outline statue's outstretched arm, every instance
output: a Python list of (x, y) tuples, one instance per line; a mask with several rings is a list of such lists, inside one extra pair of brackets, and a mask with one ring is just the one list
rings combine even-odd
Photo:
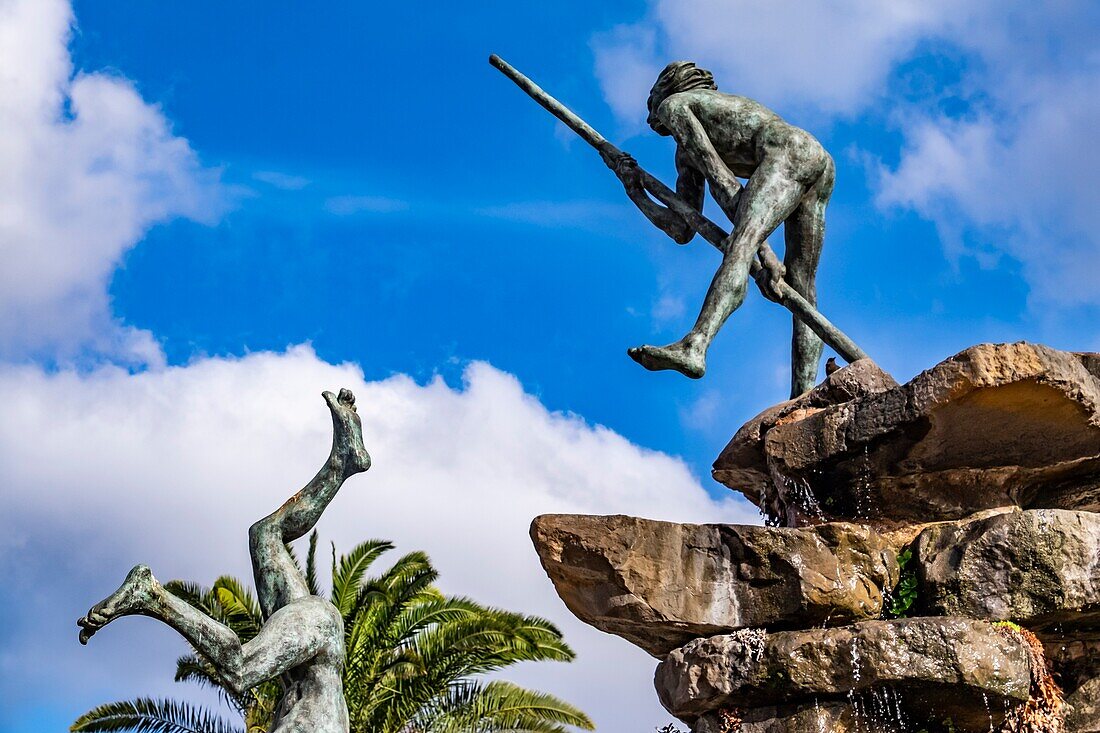
[(692, 110), (688, 103), (672, 97), (661, 106), (661, 117), (686, 156), (700, 168), (706, 181), (710, 183), (712, 195), (728, 218), (736, 226), (736, 214), (742, 186), (740, 182), (719, 155), (705, 129)]
[[(695, 231), (682, 216), (652, 199), (643, 185), (637, 164), (634, 158), (628, 154), (624, 153), (613, 159), (605, 156), (605, 161), (622, 183), (630, 199), (651, 222), (679, 244), (687, 244), (695, 236)], [(677, 193), (690, 205), (701, 212), (705, 193), (705, 180), (699, 171), (685, 164), (678, 150), (677, 157)]]

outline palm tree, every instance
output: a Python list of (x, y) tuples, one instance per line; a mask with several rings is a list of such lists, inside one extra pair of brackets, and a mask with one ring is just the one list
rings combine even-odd
[[(569, 725), (592, 731), (593, 723), (582, 711), (559, 699), (500, 680), (486, 681), (483, 676), (522, 661), (570, 661), (575, 657), (557, 629), (547, 620), (482, 606), (467, 598), (446, 596), (433, 586), (439, 575), (423, 552), (408, 553), (377, 578), (366, 575), (373, 563), (394, 545), (373, 539), (337, 559), (334, 547), (330, 599), (344, 618), (346, 655), (344, 689), (353, 733), (564, 733)], [(216, 670), (196, 652), (177, 659), (176, 681), (193, 681), (215, 689), (242, 716), (243, 729), (209, 711), (172, 700), (139, 699), (102, 705), (79, 717), (71, 731), (161, 733), (267, 733), (283, 688), (278, 680), (270, 680), (240, 696), (220, 682)], [(174, 580), (165, 587), (200, 610), (234, 630), (244, 643), (255, 636), (263, 621), (255, 595), (238, 580), (224, 575), (210, 589)], [(319, 595), (316, 566), (317, 532), (311, 534), (304, 576), (312, 593)]]

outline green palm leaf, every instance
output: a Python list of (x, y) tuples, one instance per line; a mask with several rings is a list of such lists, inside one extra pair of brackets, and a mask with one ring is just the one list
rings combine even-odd
[(335, 556), (335, 547), (333, 547), (333, 582), (331, 600), (345, 617), (351, 611), (359, 594), (359, 586), (370, 565), (381, 555), (394, 547), (390, 542), (379, 540), (370, 540), (359, 545), (346, 555), (341, 556), (338, 563)]
[(196, 653), (182, 656), (177, 661), (177, 666), (174, 681), (179, 682), (193, 682), (199, 685), (217, 691), (226, 703), (235, 708), (243, 715), (248, 706), (250, 699), (249, 694), (240, 695), (230, 690), (224, 683), (213, 666)]
[(505, 681), (495, 681), (482, 685), (472, 681), (452, 686), (436, 704), (426, 710), (427, 715), (413, 725), (425, 733), (495, 733), (500, 732), (529, 733), (567, 733), (566, 725), (594, 731), (594, 724), (583, 711), (551, 695), (528, 690)]
[[(468, 598), (446, 596), (434, 586), (439, 574), (423, 552), (407, 553), (376, 578), (366, 576), (373, 563), (394, 545), (374, 539), (337, 558), (334, 547), (331, 600), (344, 619), (346, 659), (343, 680), (352, 733), (566, 733), (568, 725), (591, 730), (592, 723), (583, 712), (552, 696), (499, 681), (484, 681), (481, 676), (523, 661), (571, 661), (575, 656), (555, 626), (545, 619), (481, 605)], [(139, 700), (100, 706), (74, 722), (73, 731), (136, 731), (140, 733), (235, 733), (239, 730), (206, 711), (168, 700)], [(231, 628), (245, 643), (256, 636), (264, 620), (253, 592), (238, 580), (224, 575), (211, 588), (175, 580), (167, 588), (200, 611)], [(283, 688), (279, 680), (268, 681), (240, 695), (224, 686), (216, 669), (197, 652), (177, 660), (176, 680), (193, 682), (216, 689), (241, 713), (249, 733), (268, 732)], [(318, 596), (316, 562), (317, 532), (311, 533), (304, 575), (311, 593)]]
[(311, 595), (322, 596), (319, 585), (317, 574), (316, 559), (316, 555), (318, 539), (318, 534), (315, 529), (309, 536), (309, 542), (305, 572), (305, 577), (308, 589)]
[(263, 617), (258, 602), (251, 592), (241, 581), (230, 576), (221, 576), (215, 581), (212, 591), (213, 597), (222, 611), (223, 623), (231, 628), (240, 638), (243, 644), (257, 635), (263, 623)]
[(77, 719), (69, 729), (74, 732), (101, 733), (111, 733), (119, 731), (132, 731), (136, 733), (242, 733), (241, 729), (228, 723), (210, 711), (194, 708), (185, 703), (164, 699), (139, 698), (132, 701), (109, 703), (95, 708)]

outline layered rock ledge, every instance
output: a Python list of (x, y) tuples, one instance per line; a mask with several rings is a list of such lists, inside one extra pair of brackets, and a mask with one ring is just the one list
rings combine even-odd
[(802, 529), (712, 524), (678, 524), (621, 516), (545, 515), (534, 519), (530, 533), (543, 565), (563, 601), (576, 616), (599, 629), (622, 637), (660, 658), (694, 638), (708, 637), (747, 627), (798, 628), (828, 624), (839, 625), (880, 615), (884, 594), (898, 582), (898, 565), (895, 550), (875, 531), (865, 526), (837, 523)]
[(1100, 733), (1100, 355), (1071, 353), (1023, 343), (974, 346), (900, 385), (867, 359), (835, 371), (810, 393), (767, 409), (740, 429), (715, 463), (714, 477), (758, 504), (772, 527), (675, 524), (624, 517), (547, 516), (536, 519), (531, 532), (546, 571), (569, 608), (588, 624), (628, 639), (662, 660), (654, 680), (662, 704), (697, 733), (964, 733)]
[(656, 671), (655, 684), (662, 703), (671, 714), (690, 722), (708, 713), (730, 707), (749, 708), (773, 705), (810, 704), (842, 700), (852, 695), (890, 689), (899, 694), (901, 706), (914, 721), (951, 719), (958, 731), (986, 731), (1001, 722), (1005, 710), (1028, 700), (1031, 687), (1031, 662), (1026, 644), (997, 631), (990, 623), (961, 618), (920, 618), (889, 621), (868, 621), (841, 628), (769, 633), (745, 631), (692, 641), (671, 653)]
[[(737, 733), (817, 733), (824, 731), (831, 733), (847, 733), (855, 730), (860, 721), (854, 706), (850, 703), (827, 702), (798, 706), (776, 706), (709, 713), (696, 719), (692, 727), (693, 733), (730, 733), (731, 729)], [(882, 733), (895, 733), (892, 731), (882, 731)]]
[(961, 615), (990, 620), (1012, 620), (1043, 636), (1043, 631), (1056, 631), (1060, 635), (1072, 629), (1100, 627), (1100, 513), (1060, 510), (1014, 511), (968, 522), (935, 525), (924, 530), (916, 543), (916, 570), (919, 582), (919, 597), (922, 610), (931, 615)]
[(714, 478), (744, 494), (783, 523), (793, 526), (836, 519), (906, 522), (958, 519), (984, 509), (1007, 506), (1100, 510), (1100, 357), (1094, 354), (1076, 354), (1025, 343), (973, 346), (899, 386), (891, 386), (880, 370), (859, 362), (836, 372), (810, 394), (762, 413), (740, 430), (714, 464)]

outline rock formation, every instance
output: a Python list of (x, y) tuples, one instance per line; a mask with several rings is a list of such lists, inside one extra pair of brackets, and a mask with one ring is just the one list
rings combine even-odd
[[(1039, 345), (1023, 344), (974, 346), (926, 371), (904, 385), (895, 386), (873, 366), (852, 365), (835, 373), (821, 386), (802, 397), (766, 412), (740, 430), (714, 464), (715, 479), (743, 493), (776, 519), (793, 526), (839, 518), (863, 520), (877, 525), (963, 518), (979, 510), (1011, 506), (1029, 508), (1100, 509), (1100, 355), (1059, 352)], [(853, 388), (833, 390), (829, 384), (851, 370), (865, 393)]]
[(1023, 343), (972, 347), (900, 385), (867, 359), (832, 372), (820, 386), (798, 398), (768, 409), (741, 428), (715, 462), (714, 477), (762, 508), (770, 526), (685, 525), (625, 517), (550, 515), (535, 519), (531, 534), (546, 570), (565, 603), (579, 618), (600, 629), (621, 636), (660, 659), (654, 683), (663, 706), (699, 733), (777, 733), (804, 731), (960, 732), (1017, 731), (1064, 733), (1100, 732), (1100, 355), (1071, 353)]
[(807, 625), (839, 624), (880, 616), (884, 591), (898, 582), (897, 554), (878, 533), (863, 526), (837, 523), (802, 529), (747, 526), (675, 524), (620, 516), (545, 515), (534, 520), (531, 531), (545, 568), (570, 610), (582, 620), (604, 631), (622, 636), (660, 659), (689, 640), (752, 627), (797, 628)]

